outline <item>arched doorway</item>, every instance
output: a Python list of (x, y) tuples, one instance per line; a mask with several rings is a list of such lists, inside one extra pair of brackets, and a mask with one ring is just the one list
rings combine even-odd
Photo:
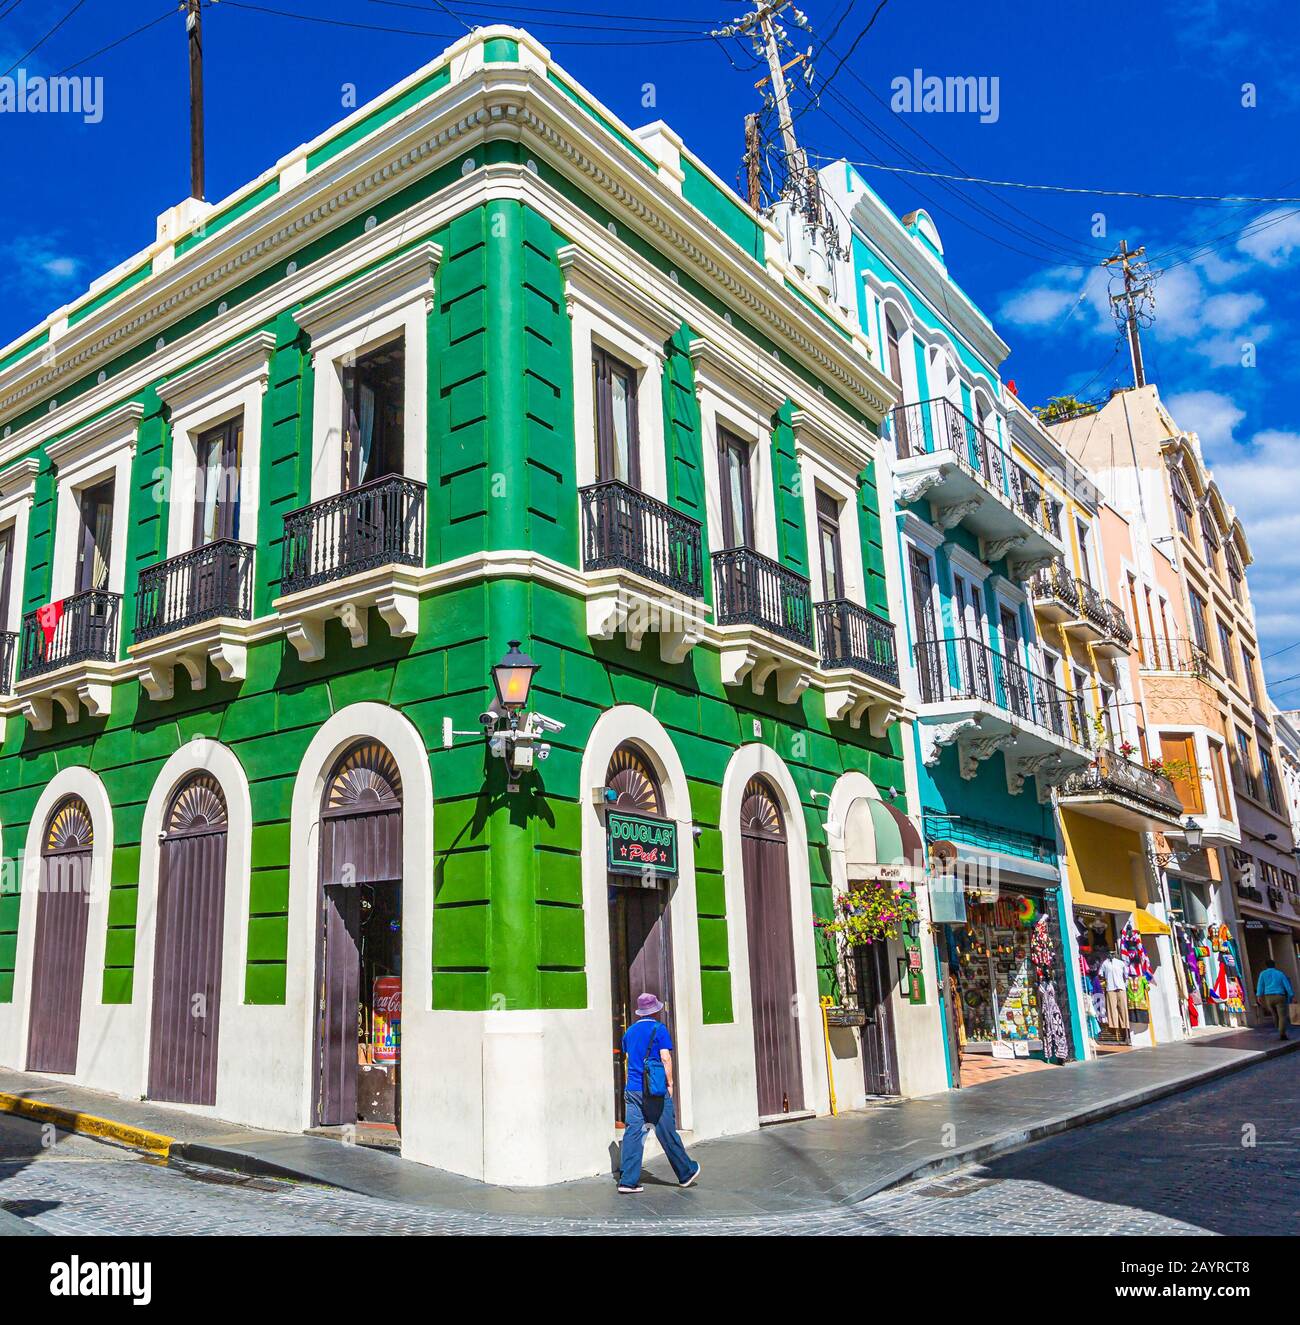
[(85, 800), (74, 795), (63, 798), (50, 814), (42, 842), (38, 905), (36, 925), (27, 1067), (31, 1071), (72, 1074), (76, 1072), (92, 871), (93, 823)]
[(775, 791), (766, 779), (756, 775), (747, 782), (741, 803), (741, 835), (759, 1120), (776, 1119), (805, 1108), (798, 1020), (797, 988), (789, 886), (788, 844), (784, 821)]
[(317, 998), (313, 1117), (317, 1126), (346, 1125), (359, 1121), (399, 1124), (398, 1043), (400, 1020), (402, 869), (402, 780), (393, 754), (378, 741), (364, 740), (351, 745), (336, 762), (324, 787), (320, 823), (319, 918), (317, 941)]
[(210, 1105), (216, 1101), (228, 824), (227, 806), (220, 785), (212, 775), (203, 772), (187, 778), (173, 794), (164, 819), (159, 860), (148, 1093), (152, 1099)]
[[(648, 874), (628, 874), (610, 870), (607, 876), (608, 887), (615, 1106), (616, 1121), (623, 1121), (625, 1068), (621, 1051), (622, 1036), (632, 1021), (637, 998), (643, 991), (655, 994), (665, 1005), (664, 1021), (673, 1032), (673, 979), (668, 881)], [(605, 780), (607, 810), (658, 818), (664, 818), (663, 791), (654, 769), (636, 744), (624, 743), (612, 753)]]

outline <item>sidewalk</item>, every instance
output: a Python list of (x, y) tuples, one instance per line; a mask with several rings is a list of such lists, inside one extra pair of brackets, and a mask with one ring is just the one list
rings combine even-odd
[(662, 1157), (650, 1162), (643, 1194), (635, 1198), (617, 1196), (611, 1177), (584, 1179), (535, 1190), (494, 1187), (413, 1163), (390, 1153), (317, 1137), (257, 1131), (145, 1102), (133, 1102), (31, 1075), (0, 1069), (0, 1111), (40, 1116), (68, 1129), (126, 1142), (151, 1153), (246, 1172), (291, 1177), (431, 1210), (604, 1219), (696, 1218), (791, 1213), (858, 1201), (915, 1177), (980, 1161), (998, 1152), (1137, 1107), (1300, 1047), (1300, 1037), (1281, 1044), (1271, 1031), (1234, 1031), (986, 1083), (966, 1089), (699, 1143), (692, 1152), (704, 1164), (701, 1184), (685, 1193), (678, 1190)]

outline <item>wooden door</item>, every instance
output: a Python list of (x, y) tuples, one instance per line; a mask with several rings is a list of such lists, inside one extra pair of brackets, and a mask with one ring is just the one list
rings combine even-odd
[(321, 816), (319, 910), (317, 941), (317, 1024), (314, 1081), (314, 1117), (318, 1126), (356, 1123), (362, 1027), (369, 1014), (372, 990), (363, 988), (363, 901), (368, 891), (380, 887), (401, 891), (403, 874), (402, 843), (402, 796), (400, 775), (390, 751), (376, 741), (362, 741), (341, 756), (327, 782)]
[(152, 1099), (209, 1105), (216, 1103), (228, 824), (226, 805), (218, 782), (206, 773), (189, 779), (176, 793), (169, 807), (160, 848), (158, 909), (155, 943), (148, 1094)]
[[(891, 379), (900, 391), (900, 395), (904, 394), (904, 387), (899, 337), (898, 331), (892, 320), (886, 317), (886, 332), (888, 371)], [(896, 422), (895, 433), (896, 452), (900, 459), (908, 457), (912, 452), (912, 442), (906, 416), (906, 406), (900, 403), (893, 415)]]
[(890, 962), (887, 943), (879, 942), (855, 950), (861, 1005), (867, 1019), (861, 1033), (865, 1088), (868, 1095), (890, 1096), (899, 1094), (898, 1066)]
[(54, 809), (47, 824), (42, 853), (33, 968), (27, 1063), (28, 1071), (71, 1074), (76, 1073), (92, 872), (93, 826), (86, 802), (76, 796), (67, 798)]
[[(625, 1065), (621, 1051), (622, 1036), (632, 1023), (638, 995), (651, 992), (666, 1005), (662, 1018), (675, 1038), (670, 897), (666, 880), (649, 887), (642, 878), (610, 872), (607, 876), (610, 934), (611, 988), (615, 1107), (615, 1119), (622, 1122), (624, 1114)], [(627, 742), (614, 752), (607, 770), (605, 786), (615, 797), (605, 803), (617, 811), (660, 817), (665, 813), (659, 777), (638, 746)]]
[(742, 852), (759, 1119), (775, 1119), (804, 1109), (794, 945), (789, 890), (788, 845), (783, 821), (774, 791), (764, 778), (755, 777), (747, 784), (742, 802), (741, 818)]

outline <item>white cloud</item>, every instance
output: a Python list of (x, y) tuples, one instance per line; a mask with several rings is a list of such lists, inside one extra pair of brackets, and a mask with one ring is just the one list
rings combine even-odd
[(1288, 264), (1292, 256), (1300, 246), (1300, 213), (1293, 209), (1275, 209), (1254, 222), (1238, 241), (1237, 249), (1258, 262), (1272, 268), (1279, 268)]
[(999, 318), (1019, 327), (1061, 329), (1075, 320), (1087, 328), (1100, 317), (1110, 326), (1106, 295), (1107, 279), (1101, 268), (1089, 269), (1063, 266), (1051, 269), (1005, 297), (999, 309)]
[(1196, 432), (1209, 453), (1233, 445), (1235, 428), (1245, 418), (1245, 414), (1228, 395), (1208, 390), (1199, 390), (1175, 394), (1169, 397), (1167, 403), (1171, 415), (1181, 428)]
[(60, 280), (74, 279), (81, 265), (78, 259), (68, 256), (56, 256), (48, 259), (41, 264), (42, 270), (53, 278)]

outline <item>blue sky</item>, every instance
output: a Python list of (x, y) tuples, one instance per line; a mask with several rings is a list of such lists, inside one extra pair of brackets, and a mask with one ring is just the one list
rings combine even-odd
[[(1185, 194), (1299, 196), (1300, 47), (1281, 36), (1294, 28), (1295, 0), (1263, 0), (1230, 8), (1219, 0), (1023, 4), (1023, 0), (889, 0), (838, 71), (879, 0), (807, 0), (820, 98), (798, 94), (800, 141), (815, 153), (1006, 179)], [(1300, 517), (1295, 512), (1300, 455), (1300, 358), (1285, 351), (1300, 316), (1300, 205), (1219, 206), (986, 189), (870, 170), (865, 175), (897, 212), (928, 206), (942, 232), (952, 275), (990, 315), (1014, 351), (1003, 369), (1031, 403), (1068, 389), (1095, 396), (1128, 380), (1096, 262), (1122, 238), (1145, 244), (1159, 269), (1155, 323), (1145, 337), (1148, 370), (1182, 426), (1198, 430), (1221, 485), (1242, 516), (1257, 559), (1250, 580), (1266, 654), (1300, 642)], [(220, 0), (204, 12), (208, 91), (208, 196), (218, 199), (345, 114), (344, 89), (353, 84), (362, 103), (433, 56), (471, 24), (507, 21), (530, 27), (567, 69), (631, 124), (664, 118), (730, 183), (738, 177), (744, 113), (758, 108), (757, 72), (737, 41), (718, 43), (701, 34), (745, 8), (670, 0), (643, 9), (627, 0), (540, 0), (534, 6), (440, 0)], [(156, 215), (189, 192), (184, 20), (168, 0), (0, 0), (0, 74), (19, 63), (29, 74), (74, 71), (104, 78), (103, 121), (90, 125), (70, 115), (0, 115), (0, 170), (11, 185), (0, 194), (0, 343), (10, 340), (152, 238)], [(927, 74), (998, 78), (998, 115), (891, 112), (891, 81), (918, 68)], [(1265, 661), (1280, 703), (1300, 706), (1300, 646)], [(149, 23), (148, 29), (98, 55), (97, 51)]]

